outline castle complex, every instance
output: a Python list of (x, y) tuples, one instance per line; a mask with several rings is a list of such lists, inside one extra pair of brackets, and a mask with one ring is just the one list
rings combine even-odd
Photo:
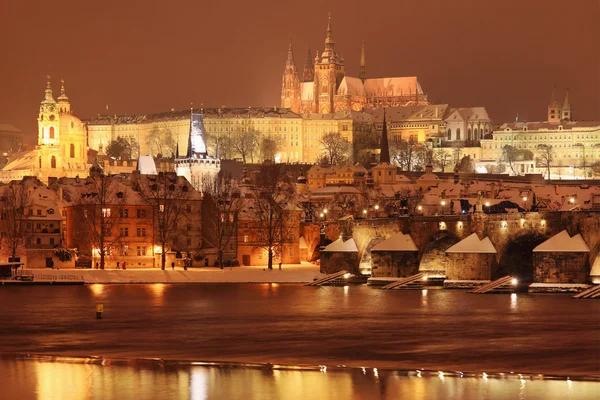
[(309, 48), (302, 76), (300, 78), (294, 59), (292, 46), (290, 42), (282, 83), (281, 108), (288, 108), (297, 113), (308, 114), (313, 113), (326, 114), (350, 111), (360, 111), (366, 108), (414, 106), (428, 105), (427, 97), (424, 93), (416, 77), (367, 78), (364, 46), (363, 42), (360, 62), (359, 77), (350, 77), (345, 75), (344, 58), (336, 53), (332, 29), (331, 16), (329, 16), (324, 52), (319, 57), (318, 50), (313, 62), (311, 52)]

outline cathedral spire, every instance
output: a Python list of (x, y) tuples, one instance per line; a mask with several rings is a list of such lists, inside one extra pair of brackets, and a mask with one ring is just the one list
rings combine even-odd
[(286, 62), (286, 66), (295, 66), (295, 64), (293, 54), (292, 40), (290, 39), (289, 47), (288, 50), (288, 54)]
[(302, 81), (305, 82), (312, 82), (314, 79), (314, 68), (313, 59), (311, 53), (310, 45), (309, 44), (308, 51), (306, 61), (305, 61), (303, 74)]
[(380, 162), (381, 163), (390, 163), (390, 157), (388, 139), (387, 133), (386, 116), (386, 112), (384, 107), (383, 112), (383, 125), (381, 141)]
[(364, 82), (366, 78), (366, 65), (365, 56), (364, 39), (362, 42), (361, 52), (360, 63), (359, 74), (359, 78)]
[(556, 98), (556, 83), (553, 88), (553, 89), (551, 97), (549, 106), (552, 107), (558, 107), (558, 102)]
[(565, 98), (562, 109), (562, 120), (566, 121), (570, 121), (572, 120), (572, 116), (571, 109), (569, 101), (569, 90), (567, 87)]
[(51, 79), (50, 75), (47, 75), (47, 87), (45, 91), (45, 98), (43, 102), (46, 103), (55, 103), (53, 96), (50, 80)]
[(335, 44), (333, 38), (332, 30), (331, 13), (329, 13), (329, 17), (326, 37), (325, 44), (325, 48), (322, 55), (322, 63), (331, 62), (335, 62), (336, 58), (335, 48)]

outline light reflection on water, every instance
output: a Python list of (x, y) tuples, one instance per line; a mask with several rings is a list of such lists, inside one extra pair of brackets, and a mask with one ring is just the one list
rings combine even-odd
[(373, 399), (458, 399), (462, 400), (511, 399), (527, 400), (542, 399), (591, 399), (600, 389), (600, 383), (562, 380), (530, 380), (514, 378), (504, 379), (449, 376), (441, 372), (423, 376), (415, 371), (411, 373), (368, 369), (334, 370), (307, 370), (235, 367), (187, 366), (148, 366), (99, 364), (77, 363), (6, 359), (0, 359), (0, 375), (3, 381), (0, 397), (10, 399), (112, 399), (133, 398), (137, 400), (154, 399), (226, 399), (230, 400), (279, 399), (297, 400), (312, 399), (332, 400)]

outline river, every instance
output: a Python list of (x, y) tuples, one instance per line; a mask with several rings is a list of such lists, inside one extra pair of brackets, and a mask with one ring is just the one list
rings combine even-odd
[[(303, 365), (345, 366), (402, 370), (460, 371), (491, 374), (496, 372), (571, 376), (600, 375), (600, 301), (576, 300), (567, 295), (519, 294), (474, 295), (461, 291), (437, 290), (383, 290), (363, 285), (319, 288), (288, 284), (156, 285), (99, 285), (48, 287), (0, 287), (0, 353), (47, 354), (69, 356), (99, 356), (128, 359), (157, 357), (172, 360), (217, 361)], [(392, 382), (412, 382), (411, 378), (390, 374), (385, 380)], [(103, 318), (99, 320), (94, 315), (98, 303), (104, 304)], [(474, 379), (475, 387), (480, 389), (481, 379)], [(315, 374), (320, 377), (318, 370), (299, 374)], [(249, 376), (258, 372), (249, 369)]]

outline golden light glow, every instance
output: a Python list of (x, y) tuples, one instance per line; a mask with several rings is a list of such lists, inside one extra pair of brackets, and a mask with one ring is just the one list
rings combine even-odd
[(528, 198), (527, 197), (523, 197), (523, 201), (526, 202)]
[(507, 227), (507, 222), (506, 221), (502, 221), (501, 224), (501, 225), (503, 228)]
[(367, 215), (365, 214), (367, 214), (367, 210), (365, 209), (363, 209), (363, 214)]
[(161, 246), (155, 246), (154, 249), (154, 253), (159, 254), (163, 253), (162, 252)]
[(523, 218), (521, 218), (520, 223), (521, 221), (521, 226), (524, 226), (525, 222), (525, 219)]
[(546, 221), (545, 220), (541, 220), (541, 225), (544, 226), (546, 225)]
[(328, 210), (326, 209), (324, 209), (323, 212), (325, 214), (327, 214)]
[(377, 205), (379, 204), (375, 205), (375, 210), (379, 210), (379, 205)]
[(446, 223), (442, 221), (439, 224), (440, 229), (443, 230), (446, 228)]
[(572, 196), (569, 200), (569, 201), (572, 205), (575, 201), (575, 198), (573, 197)]
[(446, 205), (446, 201), (444, 200), (442, 200), (441, 203), (442, 206), (445, 206)]
[(92, 284), (88, 286), (92, 293), (95, 297), (99, 297), (103, 295), (104, 291), (105, 285), (101, 284)]
[(420, 205), (416, 208), (420, 211), (422, 211), (422, 206)]
[(458, 228), (462, 228), (463, 227), (463, 223), (462, 222), (458, 222)]
[(490, 206), (490, 202), (485, 202), (485, 206), (488, 207)]

